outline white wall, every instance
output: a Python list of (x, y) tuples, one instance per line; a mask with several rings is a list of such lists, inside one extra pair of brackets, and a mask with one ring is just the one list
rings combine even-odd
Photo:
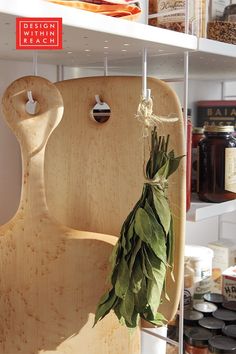
[[(10, 130), (3, 119), (1, 112), (0, 113), (0, 224), (4, 223), (12, 217), (16, 211), (19, 203), (21, 183), (21, 161), (19, 147), (15, 137)], [(2, 95), (7, 86), (13, 81), (20, 77), (32, 74), (32, 63), (21, 62), (0, 60), (0, 103), (1, 101)], [(56, 81), (56, 66), (50, 65), (38, 65), (38, 75), (47, 78), (52, 81)]]

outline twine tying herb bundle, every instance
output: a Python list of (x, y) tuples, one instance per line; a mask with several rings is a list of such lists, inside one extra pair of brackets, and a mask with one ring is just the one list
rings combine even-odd
[(166, 193), (168, 185), (168, 177), (175, 172), (179, 165), (182, 156), (176, 158), (173, 150), (168, 152), (169, 137), (157, 136), (156, 126), (154, 127), (151, 134), (151, 147), (149, 160), (146, 165), (145, 174), (146, 183), (144, 185), (141, 197), (123, 224), (118, 242), (114, 248), (111, 258), (111, 269), (110, 281), (112, 286), (110, 290), (101, 298), (95, 314), (95, 324), (113, 310), (121, 323), (125, 324), (128, 328), (134, 328), (138, 325), (140, 317), (149, 322), (155, 325), (162, 325), (166, 323), (164, 316), (156, 311), (161, 303), (161, 298), (162, 292), (167, 300), (169, 298), (165, 290), (166, 271), (169, 266), (173, 277), (173, 221)]

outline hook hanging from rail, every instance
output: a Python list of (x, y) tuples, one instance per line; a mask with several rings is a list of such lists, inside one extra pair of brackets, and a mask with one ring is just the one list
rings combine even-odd
[(147, 48), (145, 48), (143, 49), (142, 60), (142, 95), (144, 99), (148, 99), (148, 95), (149, 97), (151, 96), (151, 92), (149, 89), (147, 92)]
[(145, 48), (143, 49), (142, 62), (142, 93), (139, 105), (138, 106), (136, 117), (143, 125), (143, 136), (144, 138), (148, 136), (149, 132), (149, 128), (153, 128), (155, 126), (159, 123), (168, 122), (174, 122), (178, 120), (178, 116), (177, 118), (175, 114), (167, 116), (169, 117), (164, 117), (153, 114), (153, 101), (151, 97), (151, 89), (147, 89), (147, 49)]
[[(30, 90), (28, 90), (27, 93), (28, 100), (26, 104), (26, 112), (32, 115), (34, 115), (36, 112), (38, 108), (38, 102), (35, 100), (34, 100), (32, 91)], [(37, 60), (37, 51), (33, 51), (33, 75), (36, 76), (37, 76), (37, 67), (38, 69)]]
[(108, 59), (106, 55), (104, 58), (104, 76), (108, 76)]

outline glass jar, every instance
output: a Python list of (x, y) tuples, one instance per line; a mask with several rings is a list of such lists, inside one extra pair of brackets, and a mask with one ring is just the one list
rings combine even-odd
[(226, 301), (222, 303), (222, 307), (229, 310), (236, 311), (236, 301)]
[(210, 125), (205, 127), (204, 132), (206, 137), (199, 142), (199, 156), (198, 154), (199, 162), (199, 189), (198, 191), (199, 199), (208, 202), (223, 202), (228, 200), (232, 200), (236, 198), (236, 139), (231, 135), (235, 128), (232, 126), (222, 126)]
[(198, 153), (198, 144), (204, 137), (204, 132), (203, 128), (199, 127), (194, 127), (192, 131), (192, 163), (191, 182), (191, 191), (195, 193), (197, 192), (198, 178), (198, 163), (197, 159)]
[(218, 335), (209, 339), (209, 353), (216, 354), (227, 354), (236, 353), (236, 341), (233, 339), (225, 336), (219, 335)]
[(214, 312), (213, 313), (213, 317), (224, 321), (226, 325), (232, 324), (236, 324), (236, 312), (225, 309), (219, 309)]
[(188, 7), (189, 19), (188, 28), (186, 28), (185, 20), (187, 11), (186, 0), (177, 1), (175, 0), (149, 0), (149, 19), (148, 24), (175, 31), (197, 35), (204, 36), (202, 32), (205, 28), (206, 12), (206, 0), (197, 0), (188, 2)]
[(228, 326), (224, 326), (222, 329), (223, 334), (229, 337), (236, 339), (236, 325), (227, 325)]
[(198, 321), (204, 317), (203, 314), (197, 311), (191, 310), (185, 310), (184, 313), (184, 325), (189, 326), (196, 326), (198, 325)]
[(216, 335), (221, 334), (222, 328), (223, 328), (225, 324), (224, 321), (217, 319), (213, 317), (209, 316), (210, 317), (205, 317), (200, 320), (199, 321), (199, 325), (202, 327), (207, 329), (211, 331), (212, 335)]
[(236, 4), (229, 5), (229, 0), (211, 0), (209, 8), (209, 21), (207, 27), (207, 37), (210, 39), (233, 44), (236, 44)]
[(203, 297), (205, 301), (210, 302), (214, 304), (219, 307), (219, 306), (223, 305), (222, 304), (225, 300), (224, 296), (222, 294), (216, 293), (207, 293), (206, 295), (205, 293)]
[(212, 315), (212, 313), (216, 311), (218, 309), (216, 305), (212, 303), (208, 302), (198, 302), (200, 303), (195, 303), (193, 306), (194, 310), (198, 311), (202, 313), (206, 316)]
[(208, 330), (204, 328), (198, 327), (188, 327), (190, 328), (185, 328), (184, 333), (184, 345), (185, 353), (188, 354), (208, 354), (208, 340), (212, 337), (212, 333)]

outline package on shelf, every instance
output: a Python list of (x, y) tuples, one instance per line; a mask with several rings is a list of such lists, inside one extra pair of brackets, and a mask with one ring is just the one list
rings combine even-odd
[(193, 301), (194, 303), (203, 301), (203, 296), (211, 291), (212, 275), (212, 265), (213, 251), (209, 248), (196, 245), (185, 245), (185, 257), (189, 259), (189, 263), (191, 267), (194, 271), (194, 290)]
[(232, 266), (236, 265), (236, 243), (231, 240), (227, 239), (222, 239), (217, 241), (209, 243), (208, 247), (212, 249), (214, 253), (214, 256), (212, 262), (212, 276), (213, 282), (212, 287), (212, 291), (221, 293), (222, 287), (222, 273), (227, 269)]
[(236, 301), (236, 266), (232, 266), (225, 270), (222, 274), (222, 293), (225, 298), (229, 301)]
[(206, 0), (189, 1), (189, 27), (187, 31), (185, 27), (186, 9), (186, 1), (166, 0), (149, 0), (149, 24), (155, 26), (184, 33), (187, 32), (190, 34), (196, 35), (205, 36), (206, 28)]
[(236, 44), (236, 4), (229, 0), (211, 0), (209, 4), (209, 18), (207, 28), (207, 37), (210, 39), (233, 44)]
[(196, 102), (197, 110), (197, 124), (199, 127), (203, 126), (207, 124), (213, 124), (211, 123), (219, 124), (232, 125), (236, 126), (236, 100), (206, 100)]

